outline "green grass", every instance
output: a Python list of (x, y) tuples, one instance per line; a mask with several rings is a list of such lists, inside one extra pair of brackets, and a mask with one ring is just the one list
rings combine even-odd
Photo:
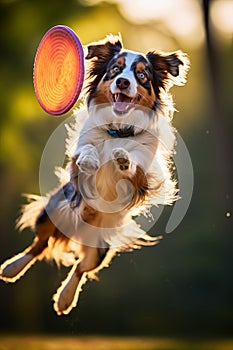
[(233, 350), (233, 340), (206, 340), (198, 341), (155, 338), (133, 337), (101, 337), (97, 336), (87, 337), (66, 337), (44, 336), (17, 336), (13, 335), (3, 336), (0, 335), (0, 350)]

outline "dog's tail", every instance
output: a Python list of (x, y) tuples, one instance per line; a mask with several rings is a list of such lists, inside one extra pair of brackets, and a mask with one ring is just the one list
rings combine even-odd
[[(71, 214), (76, 207), (77, 211), (81, 202), (81, 195), (75, 191), (70, 181), (62, 186), (60, 186), (52, 193), (47, 196), (27, 195), (29, 203), (23, 206), (21, 215), (17, 222), (17, 227), (20, 231), (29, 227), (35, 232), (35, 237), (33, 243), (22, 252), (10, 259), (4, 262), (0, 268), (0, 279), (9, 282), (14, 282), (18, 279), (38, 260), (45, 258), (48, 260), (54, 259), (58, 265), (61, 264), (68, 266), (72, 265), (75, 261), (78, 255), (78, 243), (73, 242), (57, 228), (56, 222), (64, 221), (64, 215), (67, 214), (69, 219)], [(72, 216), (76, 218), (75, 214)], [(59, 225), (63, 228), (62, 224)]]
[[(36, 237), (32, 245), (12, 258), (5, 261), (0, 267), (0, 278), (6, 282), (14, 282), (22, 276), (37, 260), (44, 249), (46, 244), (40, 240)], [(46, 204), (47, 198), (45, 197), (31, 195), (27, 195), (27, 197), (30, 202), (24, 206), (22, 210), (22, 214), (18, 220), (16, 226), (20, 231), (28, 227), (32, 228), (34, 231), (35, 227), (37, 218), (43, 209)]]
[(35, 195), (30, 194), (26, 194), (23, 196), (27, 199), (28, 203), (22, 206), (21, 214), (17, 220), (16, 224), (16, 228), (20, 231), (24, 230), (26, 228), (30, 228), (35, 231), (36, 221), (37, 219), (40, 214), (46, 206), (48, 204), (49, 198), (50, 197)]

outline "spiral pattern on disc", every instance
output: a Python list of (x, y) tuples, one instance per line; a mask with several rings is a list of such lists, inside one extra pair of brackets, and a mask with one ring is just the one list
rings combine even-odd
[(34, 65), (34, 87), (37, 99), (41, 106), (47, 113), (55, 115), (60, 115), (65, 113), (70, 110), (77, 100), (82, 88), (84, 77), (84, 56), (82, 46), (77, 36), (69, 27), (60, 25), (52, 28), (45, 34), (41, 41), (36, 54)]

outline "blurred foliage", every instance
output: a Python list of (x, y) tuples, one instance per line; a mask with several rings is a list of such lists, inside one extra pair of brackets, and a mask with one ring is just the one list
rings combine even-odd
[[(232, 243), (232, 216), (226, 218), (226, 211), (232, 212), (229, 199), (232, 192), (222, 193), (221, 183), (226, 180), (219, 176), (215, 151), (218, 146), (218, 133), (212, 119), (212, 106), (211, 83), (205, 45), (188, 49), (182, 40), (165, 34), (163, 23), (133, 24), (119, 13), (116, 4), (100, 3), (93, 6), (85, 6), (84, 2), (76, 0), (0, 0), (0, 83), (1, 95), (0, 135), (1, 149), (0, 155), (1, 219), (0, 252), (1, 261), (21, 250), (31, 242), (32, 233), (27, 231), (20, 235), (15, 232), (14, 224), (23, 200), (20, 193), (39, 193), (38, 170), (43, 149), (51, 133), (67, 116), (57, 118), (46, 115), (38, 105), (33, 90), (32, 77), (33, 61), (38, 44), (45, 32), (54, 25), (65, 24), (75, 30), (83, 44), (103, 38), (107, 34), (121, 32), (126, 48), (144, 52), (156, 47), (169, 51), (180, 49), (188, 52), (192, 66), (186, 87), (173, 89), (177, 109), (181, 111), (175, 115), (174, 124), (183, 138), (189, 150), (193, 164), (195, 185), (191, 205), (182, 223), (172, 234), (166, 235), (159, 246), (125, 254), (113, 261), (111, 268), (100, 272), (101, 283), (92, 282), (85, 286), (78, 307), (69, 316), (57, 317), (53, 310), (50, 298), (67, 271), (64, 267), (59, 270), (44, 263), (39, 263), (19, 282), (14, 285), (0, 284), (1, 300), (1, 331), (14, 332), (46, 332), (76, 334), (99, 334), (202, 335), (232, 335), (233, 316)], [(232, 82), (232, 46), (214, 37), (218, 61), (221, 96), (223, 104), (222, 116), (229, 135), (232, 130), (232, 120), (233, 102), (231, 94)], [(155, 234), (162, 233), (172, 208), (167, 208), (151, 232)], [(229, 201), (223, 204), (222, 197)], [(232, 172), (232, 161), (228, 169)]]

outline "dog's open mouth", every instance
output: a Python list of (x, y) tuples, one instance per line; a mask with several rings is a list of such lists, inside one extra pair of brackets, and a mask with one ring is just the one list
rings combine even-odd
[(138, 98), (136, 97), (130, 97), (122, 93), (114, 93), (116, 94), (111, 94), (111, 100), (112, 98), (114, 112), (119, 115), (122, 115), (129, 112), (132, 108), (134, 108), (136, 103), (138, 102)]

